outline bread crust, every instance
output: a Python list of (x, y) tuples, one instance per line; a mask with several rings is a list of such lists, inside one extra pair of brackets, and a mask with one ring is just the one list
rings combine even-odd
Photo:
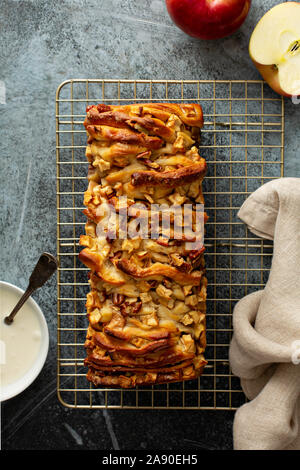
[(204, 159), (199, 163), (193, 164), (173, 170), (160, 173), (156, 171), (142, 171), (132, 174), (131, 178), (131, 182), (134, 187), (143, 186), (152, 186), (157, 185), (170, 187), (174, 187), (187, 184), (204, 177), (206, 170), (206, 163)]

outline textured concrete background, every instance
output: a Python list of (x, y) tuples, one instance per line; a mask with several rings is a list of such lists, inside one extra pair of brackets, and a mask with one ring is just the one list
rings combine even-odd
[[(167, 14), (163, 0), (23, 0), (1, 0), (0, 13), (0, 120), (2, 181), (1, 186), (1, 215), (2, 231), (1, 278), (24, 289), (34, 264), (41, 251), (56, 252), (55, 90), (61, 82), (70, 78), (171, 79), (261, 79), (248, 57), (248, 43), (250, 35), (259, 18), (271, 7), (282, 2), (254, 0), (249, 16), (240, 30), (232, 36), (216, 42), (207, 42), (189, 38), (172, 23)], [(56, 397), (56, 282), (54, 277), (43, 289), (34, 295), (44, 312), (48, 322), (50, 333), (50, 351), (45, 367), (33, 385), (19, 396), (2, 405), (2, 448), (7, 449), (200, 449), (232, 449), (232, 430), (233, 412), (175, 411), (131, 411), (72, 410), (61, 406)], [(299, 107), (286, 100), (286, 131), (285, 176), (300, 176), (299, 139)], [(7, 90), (4, 101), (4, 84)]]

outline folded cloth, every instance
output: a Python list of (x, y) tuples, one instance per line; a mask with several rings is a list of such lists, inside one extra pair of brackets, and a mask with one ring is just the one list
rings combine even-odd
[(233, 373), (241, 379), (241, 386), (249, 401), (238, 409), (235, 415), (233, 427), (234, 450), (300, 450), (300, 444), (300, 178), (281, 178), (267, 183), (254, 192), (245, 202), (237, 215), (253, 233), (263, 238), (274, 240), (272, 266), (265, 289), (249, 294), (236, 304), (233, 314), (233, 337), (230, 345), (229, 358)]

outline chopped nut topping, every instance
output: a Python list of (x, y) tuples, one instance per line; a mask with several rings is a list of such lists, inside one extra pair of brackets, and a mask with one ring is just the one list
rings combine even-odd
[(112, 197), (114, 194), (115, 196), (115, 192), (113, 188), (109, 186), (107, 186), (106, 188), (105, 186), (104, 192), (108, 199)]
[(114, 293), (113, 295), (112, 293), (112, 301), (114, 305), (120, 305), (124, 302), (125, 298), (125, 296), (121, 294)]
[(145, 293), (141, 293), (140, 296), (140, 298), (143, 304), (144, 303), (151, 302), (152, 300), (152, 298), (150, 294), (146, 292)]
[(178, 132), (177, 135), (177, 137), (173, 145), (173, 147), (175, 150), (182, 151), (184, 152), (187, 148), (191, 147), (195, 142), (187, 133), (182, 132)]
[(174, 253), (170, 254), (170, 257), (173, 265), (176, 266), (180, 266), (184, 263), (184, 259), (178, 254), (177, 253)]
[(179, 254), (170, 254), (171, 262), (172, 266), (173, 265), (179, 270), (183, 272), (190, 272), (192, 268), (191, 264), (186, 262)]
[(193, 339), (190, 334), (184, 334), (181, 336), (181, 340), (184, 345), (185, 348), (187, 352), (194, 352), (195, 350), (195, 344)]
[(96, 157), (93, 163), (94, 168), (95, 167), (97, 166), (101, 172), (103, 172), (109, 170), (111, 166), (110, 162), (107, 161), (102, 159), (103, 158)]
[(137, 303), (133, 304), (132, 308), (132, 312), (134, 313), (138, 313), (141, 310), (142, 306), (142, 302), (135, 302)]
[(186, 297), (185, 301), (186, 305), (190, 306), (194, 306), (193, 307), (197, 305), (198, 303), (198, 299), (196, 295), (192, 295), (187, 297)]
[(182, 323), (187, 326), (192, 324), (194, 321), (192, 317), (189, 314), (185, 314), (183, 318), (181, 320)]
[(184, 286), (183, 287), (184, 296), (188, 296), (188, 294), (192, 291), (192, 287), (194, 286), (188, 285)]
[[(194, 323), (198, 323), (204, 320), (202, 319), (204, 318), (202, 318), (200, 313), (198, 311), (192, 310), (194, 311), (190, 311), (189, 314), (193, 319)], [(204, 315), (203, 315), (204, 317), (206, 316)]]
[(172, 294), (172, 290), (168, 289), (161, 284), (156, 288), (156, 294), (157, 292), (158, 296), (162, 297), (168, 300), (170, 299)]
[(92, 200), (92, 195), (91, 191), (87, 190), (86, 192), (85, 190), (84, 197), (84, 205), (86, 205), (87, 207), (88, 203)]
[(175, 192), (173, 194), (168, 197), (168, 198), (174, 206), (175, 205), (181, 205), (186, 201), (186, 197), (185, 196), (181, 196), (179, 193)]
[(126, 302), (125, 302), (121, 304), (120, 307), (121, 314), (124, 316), (130, 315), (132, 311), (131, 306)]
[(156, 314), (154, 312), (154, 314), (147, 316), (145, 316), (145, 321), (144, 321), (146, 325), (154, 327), (159, 325), (159, 320)]
[(122, 250), (127, 251), (130, 253), (139, 248), (141, 241), (140, 239), (125, 239), (122, 244)]

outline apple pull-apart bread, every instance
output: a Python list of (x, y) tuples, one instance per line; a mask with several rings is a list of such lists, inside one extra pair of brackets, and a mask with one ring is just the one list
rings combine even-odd
[[(87, 217), (85, 232), (80, 238), (80, 245), (85, 247), (78, 257), (90, 269), (89, 276), (90, 291), (87, 295), (86, 309), (89, 322), (85, 345), (87, 356), (84, 363), (88, 368), (87, 379), (97, 386), (129, 388), (139, 385), (147, 385), (190, 380), (200, 376), (206, 364), (204, 354), (206, 343), (205, 313), (206, 309), (206, 283), (202, 238), (198, 236), (204, 226), (195, 230), (196, 207), (203, 206), (202, 181), (206, 171), (206, 162), (198, 153), (197, 144), (203, 124), (202, 106), (194, 104), (145, 103), (119, 106), (99, 104), (88, 107), (84, 125), (88, 135), (86, 155), (89, 162), (88, 187), (84, 197), (85, 213)], [(152, 230), (155, 220), (160, 222), (166, 214), (169, 218), (169, 225), (157, 223), (157, 232)], [(189, 217), (179, 219), (186, 207)], [(207, 218), (202, 208), (202, 220)]]

